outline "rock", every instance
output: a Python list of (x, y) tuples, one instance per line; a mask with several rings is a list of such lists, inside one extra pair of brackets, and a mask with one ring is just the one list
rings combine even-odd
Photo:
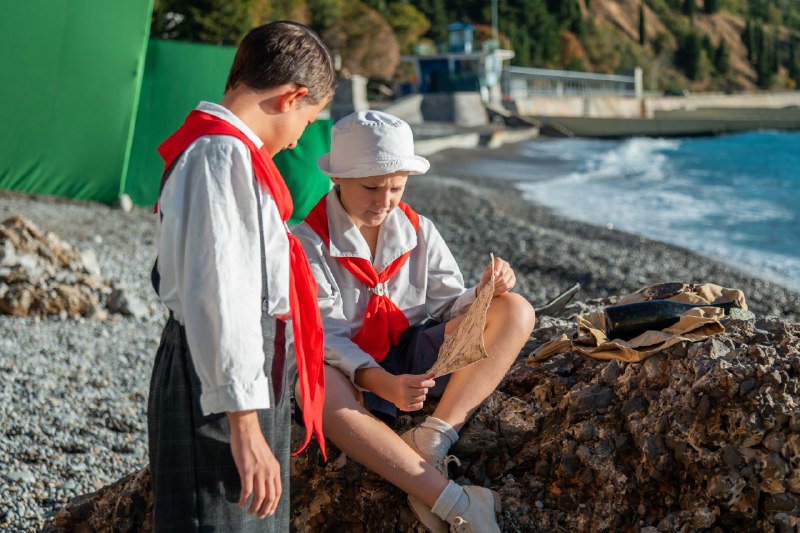
[[(504, 510), (499, 519), (501, 529), (512, 531), (588, 530), (675, 531), (793, 531), (798, 525), (800, 490), (800, 387), (794, 386), (800, 374), (793, 364), (800, 350), (800, 326), (770, 321), (759, 326), (773, 336), (768, 345), (752, 344), (752, 329), (737, 328), (711, 339), (682, 346), (640, 363), (598, 361), (568, 352), (541, 362), (518, 360), (500, 385), (465, 426), (451, 451), (461, 463), (450, 467), (451, 476), (459, 483), (490, 487), (502, 494)], [(422, 531), (407, 507), (405, 494), (329, 446), (329, 463), (322, 463), (314, 444), (292, 460), (292, 529), (297, 530)], [(105, 524), (139, 524), (146, 501), (140, 501), (138, 509), (129, 505), (110, 518), (103, 508), (110, 486), (93, 495), (93, 511), (87, 515), (87, 500), (74, 500), (54, 519), (65, 521), (75, 507), (77, 515), (101, 517)], [(435, 406), (430, 404), (420, 413), (411, 413), (398, 418), (397, 433), (423, 420)], [(107, 426), (116, 433), (129, 430), (126, 417), (107, 418)], [(551, 320), (541, 338), (556, 334)], [(134, 478), (144, 485), (144, 473), (127, 480), (128, 491)]]
[(28, 483), (32, 484), (35, 483), (36, 479), (33, 473), (29, 471), (23, 470), (16, 470), (10, 472), (7, 476), (9, 480), (16, 482)]
[(609, 385), (613, 385), (617, 380), (624, 372), (622, 366), (620, 362), (616, 360), (612, 360), (606, 365), (605, 365), (600, 374), (602, 380), (604, 384)]
[(132, 293), (127, 287), (121, 286), (117, 286), (110, 294), (107, 301), (107, 306), (110, 311), (139, 318), (149, 315), (149, 311), (146, 305), (137, 298)]
[(145, 468), (93, 493), (76, 497), (69, 501), (66, 508), (59, 511), (53, 519), (42, 528), (42, 533), (64, 533), (76, 531), (110, 531), (147, 533), (151, 531), (152, 499), (150, 489), (150, 476), (149, 469)]
[(129, 195), (123, 193), (120, 195), (114, 205), (123, 211), (123, 212), (128, 213), (132, 210), (134, 205), (132, 200)]
[(81, 262), (86, 273), (93, 277), (99, 278), (101, 277), (101, 273), (96, 253), (91, 249), (86, 249), (80, 250), (81, 256)]
[(755, 314), (750, 311), (737, 308), (733, 307), (728, 311), (729, 315), (729, 320), (732, 322), (754, 322), (756, 317)]
[(95, 319), (105, 318), (106, 314), (99, 303), (110, 290), (110, 284), (101, 278), (97, 255), (90, 249), (79, 250), (63, 242), (53, 233), (45, 234), (24, 217), (16, 216), (4, 221), (0, 226), (0, 265), (6, 268), (0, 269), (0, 313), (16, 316), (36, 316), (85, 317)]
[(608, 387), (600, 385), (589, 385), (585, 387), (580, 386), (570, 392), (566, 398), (570, 414), (573, 420), (581, 419), (605, 409), (610, 404), (614, 397), (613, 391)]

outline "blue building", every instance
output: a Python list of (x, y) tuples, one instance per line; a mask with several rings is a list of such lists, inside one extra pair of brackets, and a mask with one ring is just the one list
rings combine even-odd
[(448, 25), (448, 49), (444, 53), (404, 55), (401, 60), (412, 65), (413, 75), (411, 80), (400, 87), (400, 94), (456, 92), (479, 92), (484, 103), (501, 103), (501, 75), (504, 62), (514, 58), (514, 51), (499, 49), (493, 41), (486, 42), (479, 51), (474, 49), (474, 25), (459, 22)]

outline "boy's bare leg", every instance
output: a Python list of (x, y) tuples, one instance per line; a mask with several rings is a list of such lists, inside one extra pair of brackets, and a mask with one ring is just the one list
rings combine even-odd
[[(444, 393), (438, 404), (433, 416), (449, 424), (455, 431), (459, 431), (477, 408), (495, 389), (504, 376), (529, 337), (535, 322), (534, 310), (527, 300), (515, 293), (507, 293), (493, 298), (489, 307), (484, 335), (486, 351), (489, 357), (452, 374)], [(454, 319), (447, 323), (445, 332), (449, 333), (454, 331), (461, 319)]]
[(430, 507), (432, 507), (449, 482), (430, 464), (423, 459), (398, 436), (392, 429), (369, 413), (359, 401), (359, 395), (348, 378), (336, 368), (325, 365), (325, 401), (323, 413), (323, 422), (326, 436), (346, 455), (409, 494), (414, 496)]

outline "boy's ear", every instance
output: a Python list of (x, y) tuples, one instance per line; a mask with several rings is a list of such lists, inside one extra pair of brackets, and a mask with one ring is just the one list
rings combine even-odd
[(279, 107), (281, 112), (286, 112), (296, 107), (309, 92), (308, 88), (292, 85), (279, 97)]

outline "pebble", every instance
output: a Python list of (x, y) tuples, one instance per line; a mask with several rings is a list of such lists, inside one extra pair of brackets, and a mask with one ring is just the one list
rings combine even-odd
[[(126, 287), (132, 297), (160, 311), (137, 320), (131, 317), (101, 321), (57, 317), (37, 318), (0, 316), (0, 372), (3, 382), (0, 392), (0, 458), (4, 471), (0, 478), (0, 515), (0, 529), (17, 532), (36, 532), (71, 498), (91, 492), (146, 464), (146, 397), (156, 344), (134, 345), (133, 338), (159, 339), (162, 325), (162, 308), (149, 285), (148, 265), (152, 264), (153, 249), (140, 243), (154, 241), (155, 223), (147, 209), (135, 207), (129, 214), (97, 204), (17, 196), (0, 191), (0, 212), (25, 216), (45, 231), (52, 231), (65, 242), (89, 244), (95, 251), (102, 276)], [(133, 433), (117, 433), (104, 425), (107, 414), (115, 412), (131, 424)], [(130, 453), (118, 454), (110, 451), (114, 447), (126, 448)], [(99, 449), (96, 459), (89, 461), (90, 450)], [(123, 366), (119, 362), (123, 353), (128, 362)]]
[[(103, 277), (126, 289), (128, 297), (149, 311), (141, 317), (111, 315), (106, 321), (76, 320), (70, 317), (24, 318), (0, 315), (0, 373), (4, 379), (0, 392), (0, 462), (7, 474), (0, 476), (0, 528), (21, 532), (38, 531), (69, 499), (110, 483), (147, 465), (146, 402), (152, 364), (165, 314), (150, 285), (149, 274), (154, 257), (155, 220), (149, 207), (134, 207), (130, 212), (98, 204), (31, 197), (0, 191), (0, 213), (22, 215), (66, 242), (89, 245), (94, 251)], [(582, 287), (577, 299), (617, 296), (666, 279), (697, 282), (715, 281), (744, 289), (751, 311), (760, 317), (773, 307), (783, 310), (784, 318), (800, 317), (800, 298), (775, 284), (767, 285), (716, 262), (666, 244), (559, 218), (547, 209), (525, 201), (519, 192), (493, 180), (447, 178), (434, 172), (411, 179), (404, 200), (435, 223), (461, 267), (467, 286), (477, 282), (491, 252), (511, 263), (517, 276), (517, 291), (538, 306), (579, 281)], [(609, 401), (608, 392), (597, 387), (599, 393), (579, 404), (583, 416), (593, 415)], [(615, 367), (602, 376), (606, 387), (637, 386)], [(116, 431), (105, 423), (111, 414), (124, 421), (127, 432)], [(600, 446), (591, 453), (598, 462), (611, 452)], [(535, 499), (535, 509), (545, 509), (544, 501)], [(767, 325), (758, 324), (761, 329), (777, 336)], [(769, 340), (769, 336), (760, 332), (758, 340)], [(36, 480), (48, 480), (37, 489)], [(26, 502), (23, 514), (18, 503)]]
[(20, 482), (31, 484), (35, 483), (36, 479), (34, 474), (28, 471), (16, 470), (9, 473), (8, 477), (11, 481)]

